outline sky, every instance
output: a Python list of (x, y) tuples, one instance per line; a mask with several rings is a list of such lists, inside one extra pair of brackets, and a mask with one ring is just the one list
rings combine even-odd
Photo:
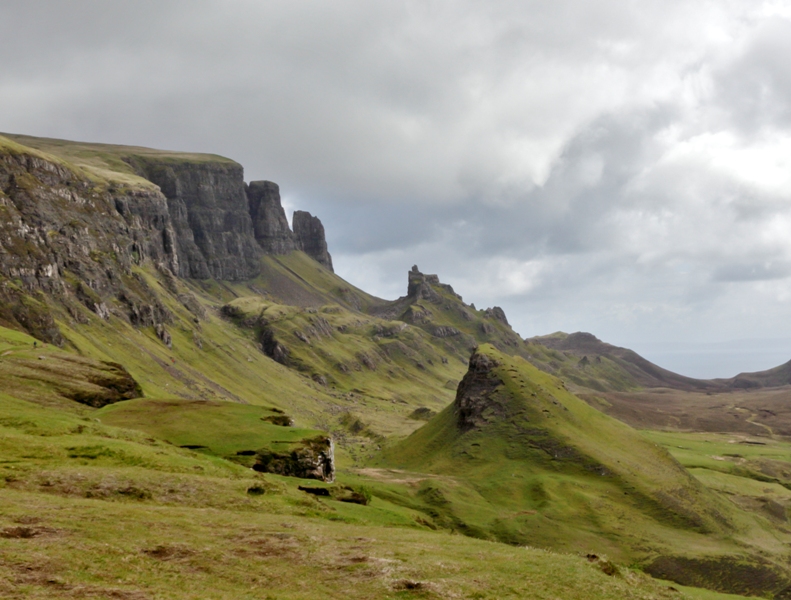
[(409, 267), (436, 274), (479, 308), (501, 305), (515, 330), (526, 337), (559, 331), (587, 331), (689, 376), (716, 377), (769, 368), (791, 359), (791, 2), (716, 0), (492, 0), (482, 1), (243, 0), (3, 0), (0, 11), (0, 132), (221, 154), (242, 163), (247, 180), (266, 179), (279, 183), (287, 210), (305, 209), (322, 218), (337, 274), (372, 294), (391, 299), (405, 294)]

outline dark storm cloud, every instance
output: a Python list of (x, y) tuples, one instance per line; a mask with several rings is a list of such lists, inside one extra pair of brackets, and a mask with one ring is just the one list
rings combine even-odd
[(560, 329), (591, 329), (604, 338), (755, 336), (791, 321), (786, 307), (791, 296), (791, 66), (791, 13), (780, 3), (557, 1), (442, 2), (282, 1), (60, 1), (4, 2), (0, 8), (0, 131), (208, 152), (230, 156), (245, 165), (247, 178), (277, 180), (289, 208), (304, 208), (323, 218), (339, 272), (366, 289), (390, 298), (403, 293), (405, 271), (415, 262), (453, 284), (470, 302), (505, 305), (512, 323), (525, 335)]

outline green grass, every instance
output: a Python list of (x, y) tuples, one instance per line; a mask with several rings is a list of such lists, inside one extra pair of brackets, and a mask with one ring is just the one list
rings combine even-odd
[(262, 407), (226, 402), (174, 399), (153, 399), (145, 398), (112, 405), (94, 413), (94, 417), (105, 424), (140, 430), (178, 446), (202, 446), (209, 452), (219, 456), (231, 456), (240, 451), (268, 448), (285, 449), (304, 439), (323, 435), (320, 431), (275, 425), (263, 420), (282, 414)]
[[(453, 406), (446, 409), (418, 431), (385, 451), (383, 465), (403, 471), (382, 470), (379, 474), (383, 480), (411, 480), (417, 491), (382, 496), (421, 508), (438, 523), (477, 536), (568, 551), (578, 551), (609, 555), (621, 562), (639, 562), (648, 568), (658, 556), (678, 554), (689, 557), (726, 556), (728, 560), (749, 560), (757, 564), (764, 553), (786, 556), (787, 535), (773, 528), (764, 518), (742, 509), (691, 476), (667, 451), (628, 426), (596, 411), (564, 388), (563, 383), (520, 358), (508, 357), (487, 345), (478, 350), (500, 363), (493, 373), (502, 383), (490, 398), (492, 418), (478, 429), (460, 432)], [(704, 580), (715, 586), (718, 575), (712, 571)]]
[(137, 174), (134, 169), (125, 159), (144, 159), (156, 158), (159, 163), (183, 164), (188, 163), (213, 163), (225, 165), (238, 165), (234, 161), (217, 155), (186, 152), (174, 152), (131, 146), (78, 142), (5, 133), (0, 136), (0, 148), (18, 153), (33, 154), (69, 168), (86, 176), (96, 183), (123, 185), (137, 188), (156, 189), (155, 185)]
[(143, 433), (112, 427), (88, 418), (0, 395), (0, 582), (0, 596), (11, 598), (119, 597), (124, 598), (281, 598), (350, 597), (359, 598), (456, 597), (479, 598), (667, 598), (667, 587), (623, 568), (612, 578), (580, 557), (489, 543), (425, 529), (418, 521), (420, 513), (376, 497), (368, 507), (317, 498), (296, 490), (299, 480), (259, 474), (216, 457), (181, 449)]

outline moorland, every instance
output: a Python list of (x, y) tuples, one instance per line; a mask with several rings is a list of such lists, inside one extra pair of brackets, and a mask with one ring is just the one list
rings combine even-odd
[(791, 364), (721, 380), (698, 380), (675, 374), (584, 332), (521, 338), (500, 308), (475, 309), (438, 277), (414, 267), (406, 272), (405, 295), (395, 300), (378, 299), (335, 275), (321, 220), (300, 210), (288, 225), (276, 183), (244, 181), (242, 166), (224, 157), (2, 134), (0, 146), (0, 596), (10, 598), (586, 598), (791, 598), (791, 412)]

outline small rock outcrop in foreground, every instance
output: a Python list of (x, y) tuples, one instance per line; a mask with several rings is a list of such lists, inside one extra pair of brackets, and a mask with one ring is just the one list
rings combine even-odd
[(335, 474), (334, 455), (334, 446), (330, 437), (320, 436), (305, 440), (287, 450), (264, 449), (257, 451), (255, 456), (256, 461), (252, 468), (257, 471), (308, 479), (315, 479), (327, 482), (333, 482)]

